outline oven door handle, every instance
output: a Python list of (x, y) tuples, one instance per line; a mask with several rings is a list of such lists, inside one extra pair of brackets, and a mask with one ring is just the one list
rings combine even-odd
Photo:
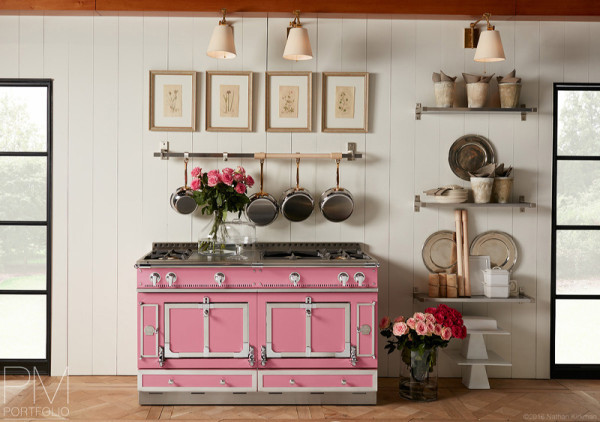
[(267, 360), (267, 350), (265, 345), (261, 346), (261, 366), (266, 366)]

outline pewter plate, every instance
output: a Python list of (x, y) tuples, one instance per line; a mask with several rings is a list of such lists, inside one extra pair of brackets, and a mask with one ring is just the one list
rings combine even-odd
[(449, 271), (456, 263), (456, 259), (452, 260), (452, 248), (456, 243), (453, 239), (453, 231), (442, 230), (434, 233), (428, 237), (424, 243), (422, 250), (422, 258), (425, 265), (428, 270), (433, 273), (441, 273)]
[(464, 180), (470, 180), (469, 172), (474, 173), (484, 166), (495, 162), (495, 157), (493, 147), (487, 138), (479, 135), (470, 134), (458, 138), (452, 145), (450, 149), (448, 158), (450, 167), (456, 176)]
[(516, 266), (518, 256), (517, 247), (512, 236), (506, 233), (498, 231), (489, 231), (480, 234), (471, 242), (470, 251), (470, 255), (482, 255), (490, 257), (490, 264), (492, 268), (497, 267), (510, 271)]

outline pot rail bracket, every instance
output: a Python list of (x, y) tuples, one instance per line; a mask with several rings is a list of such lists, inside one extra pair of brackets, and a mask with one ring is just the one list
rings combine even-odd
[(234, 158), (257, 159), (325, 159), (353, 161), (364, 158), (363, 154), (357, 152), (357, 144), (353, 142), (347, 142), (347, 152), (315, 153), (267, 153), (263, 152), (249, 153), (230, 153), (226, 152), (218, 153), (188, 152), (177, 152), (169, 150), (169, 141), (160, 141), (160, 152), (155, 152), (152, 156), (166, 160), (172, 158), (222, 158), (224, 162)]

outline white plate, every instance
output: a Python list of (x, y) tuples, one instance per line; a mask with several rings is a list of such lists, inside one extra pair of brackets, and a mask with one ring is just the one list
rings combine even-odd
[(445, 230), (436, 232), (429, 236), (424, 243), (422, 253), (423, 262), (429, 271), (435, 273), (442, 273), (448, 271), (456, 264), (456, 259), (453, 263), (451, 258), (453, 245), (457, 245), (453, 238), (454, 232)]
[(470, 245), (470, 255), (481, 255), (490, 257), (490, 263), (491, 267), (499, 267), (505, 270), (511, 271), (517, 263), (518, 253), (516, 245), (512, 236), (506, 233), (498, 231), (489, 231), (481, 234), (476, 237)]

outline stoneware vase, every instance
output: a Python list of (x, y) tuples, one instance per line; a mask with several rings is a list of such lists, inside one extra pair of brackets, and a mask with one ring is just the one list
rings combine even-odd
[(494, 179), (492, 193), (492, 201), (498, 203), (506, 203), (510, 202), (511, 195), (513, 183), (513, 177), (496, 177)]
[(493, 184), (494, 182), (494, 178), (488, 177), (470, 177), (471, 187), (473, 191), (474, 203), (489, 203), (491, 198)]
[(434, 88), (436, 107), (440, 107), (449, 108), (453, 106), (455, 95), (455, 81), (442, 81), (434, 83)]
[(502, 83), (498, 85), (500, 98), (501, 108), (518, 108), (519, 104), (521, 88), (521, 83)]
[(437, 359), (437, 348), (427, 348), (419, 350), (411, 350), (407, 348), (403, 348), (400, 352), (401, 356), (400, 368), (399, 391), (400, 396), (406, 399), (414, 401), (432, 401), (437, 400), (438, 390)]
[(468, 108), (480, 108), (485, 106), (487, 98), (489, 87), (489, 83), (475, 82), (477, 83), (472, 83), (466, 84), (467, 92)]

